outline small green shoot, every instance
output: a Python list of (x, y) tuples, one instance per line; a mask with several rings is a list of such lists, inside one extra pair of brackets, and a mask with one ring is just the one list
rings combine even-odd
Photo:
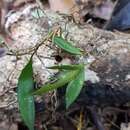
[[(26, 65), (22, 71), (18, 80), (18, 102), (21, 115), (22, 118), (25, 123), (29, 129), (30, 130), (34, 130), (35, 118), (35, 110), (34, 99), (34, 95), (41, 95), (48, 92), (63, 86), (67, 85), (65, 97), (66, 104), (66, 108), (68, 108), (76, 99), (80, 93), (81, 90), (83, 86), (84, 80), (84, 64), (68, 65), (58, 65), (50, 67), (46, 67), (49, 69), (57, 69), (61, 72), (60, 73), (56, 79), (57, 80), (52, 83), (48, 83), (42, 86), (40, 89), (36, 90), (33, 89), (34, 82), (33, 77), (32, 58), (35, 53), (37, 50), (35, 50), (30, 60), (27, 65)], [(56, 34), (54, 32), (50, 32), (46, 39), (44, 40), (47, 41), (51, 39), (53, 42), (55, 44), (62, 49), (71, 54), (76, 55), (83, 55), (83, 51), (79, 48), (74, 47), (71, 43), (67, 41), (63, 38), (60, 36), (54, 35), (52, 34)], [(43, 16), (43, 12), (40, 11), (42, 10), (38, 10), (38, 12), (33, 11), (32, 15), (37, 18)], [(40, 47), (38, 45), (37, 49)]]

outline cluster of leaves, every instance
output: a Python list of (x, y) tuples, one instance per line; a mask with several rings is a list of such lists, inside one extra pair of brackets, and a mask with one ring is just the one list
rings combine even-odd
[[(80, 93), (81, 90), (84, 82), (84, 64), (70, 65), (64, 65), (48, 67), (48, 69), (57, 69), (60, 71), (60, 75), (58, 76), (56, 81), (54, 83), (50, 83), (43, 85), (40, 89), (36, 90), (35, 91), (33, 87), (34, 85), (33, 75), (32, 58), (33, 57), (32, 55), (28, 63), (24, 68), (21, 73), (18, 82), (18, 100), (21, 116), (26, 125), (28, 126), (29, 130), (34, 130), (35, 118), (35, 112), (34, 95), (41, 95), (50, 91), (66, 85), (67, 84), (68, 84), (66, 90), (65, 98), (66, 102), (66, 108), (68, 108), (76, 99)], [(82, 51), (78, 48), (75, 48), (72, 44), (68, 42), (64, 39), (62, 37), (54, 36), (53, 39), (53, 43), (54, 43), (59, 47), (66, 51), (66, 52), (70, 53), (74, 55), (82, 55)]]

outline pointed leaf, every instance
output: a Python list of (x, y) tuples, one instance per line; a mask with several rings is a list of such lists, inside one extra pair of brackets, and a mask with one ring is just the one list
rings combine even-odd
[(35, 95), (40, 95), (50, 91), (58, 88), (63, 86), (69, 82), (74, 79), (79, 72), (79, 70), (74, 70), (72, 71), (68, 71), (64, 73), (61, 77), (59, 77), (57, 81), (53, 83), (44, 85), (39, 89), (33, 92), (32, 94)]
[(32, 61), (32, 57), (29, 62), (22, 71), (19, 78), (18, 83), (18, 99), (19, 107), (21, 115), (22, 118), (26, 125), (28, 126), (29, 130), (34, 130), (35, 114), (34, 98), (31, 94), (31, 97), (29, 94), (33, 89), (33, 82), (34, 84), (33, 77)]
[(66, 91), (65, 100), (66, 98), (66, 108), (68, 108), (76, 99), (80, 93), (81, 90), (83, 86), (85, 76), (84, 75), (84, 67), (83, 67), (78, 74), (75, 79), (68, 84)]
[(76, 49), (73, 45), (72, 47), (72, 44), (68, 42), (64, 39), (62, 37), (54, 36), (53, 41), (56, 45), (68, 52), (72, 54), (78, 55), (82, 55), (81, 49), (77, 48)]
[(72, 70), (81, 69), (83, 66), (83, 64), (78, 64), (76, 65), (59, 65), (48, 67), (46, 68), (50, 69), (54, 69), (65, 70)]

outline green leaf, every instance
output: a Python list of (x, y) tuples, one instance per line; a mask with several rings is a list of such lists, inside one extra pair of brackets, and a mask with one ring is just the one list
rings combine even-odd
[(26, 125), (28, 126), (29, 130), (34, 130), (35, 118), (35, 112), (34, 97), (31, 95), (29, 95), (32, 90), (33, 92), (33, 83), (34, 85), (33, 76), (32, 62), (32, 58), (31, 58), (27, 65), (25, 67), (22, 71), (19, 78), (18, 83), (18, 100), (20, 112), (22, 118)]
[(82, 89), (85, 77), (84, 74), (84, 67), (83, 67), (78, 74), (75, 79), (70, 82), (67, 87), (66, 92), (65, 98), (66, 100), (66, 108), (68, 108), (76, 99), (80, 93), (81, 89)]
[(32, 94), (35, 95), (40, 95), (50, 91), (58, 88), (63, 86), (69, 82), (74, 79), (79, 72), (79, 70), (71, 70), (73, 71), (69, 71), (62, 73), (64, 74), (60, 76), (57, 81), (53, 83), (49, 83), (45, 85), (44, 85), (39, 89), (33, 92)]
[(54, 35), (53, 41), (56, 45), (68, 52), (72, 54), (78, 55), (82, 55), (81, 49), (77, 48), (76, 48), (73, 46), (71, 46), (73, 45), (61, 37), (55, 36)]
[(46, 68), (50, 69), (54, 69), (65, 70), (72, 70), (81, 69), (83, 66), (83, 64), (79, 64), (77, 65), (59, 65), (48, 67)]

